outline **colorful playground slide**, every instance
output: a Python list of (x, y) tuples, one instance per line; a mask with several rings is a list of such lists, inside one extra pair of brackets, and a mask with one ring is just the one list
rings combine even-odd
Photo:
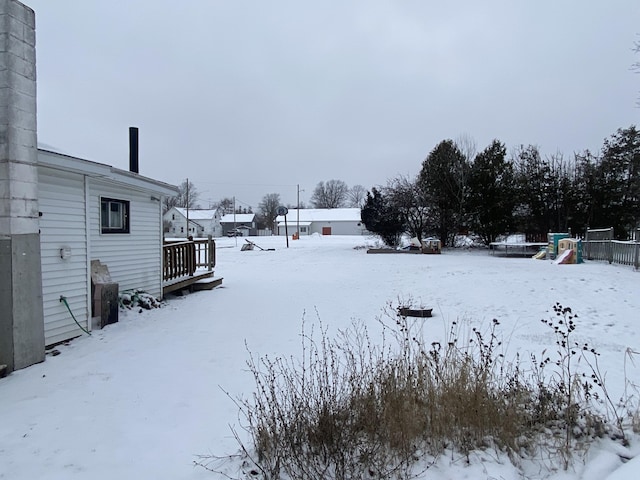
[(569, 249), (568, 249), (558, 256), (555, 262), (557, 264), (567, 264), (571, 263), (571, 261), (573, 254), (573, 250)]
[(535, 259), (545, 259), (547, 251), (543, 249), (536, 253), (532, 258)]

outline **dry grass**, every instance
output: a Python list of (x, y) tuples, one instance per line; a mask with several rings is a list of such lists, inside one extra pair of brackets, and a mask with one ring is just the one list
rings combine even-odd
[(425, 465), (424, 458), (435, 458), (448, 449), (468, 455), (472, 450), (492, 448), (507, 452), (514, 461), (543, 449), (556, 455), (566, 468), (577, 444), (613, 431), (623, 432), (621, 424), (610, 425), (604, 415), (592, 408), (596, 387), (607, 397), (603, 382), (597, 371), (587, 380), (573, 369), (576, 355), (598, 355), (594, 350), (577, 349), (570, 343), (574, 326), (570, 309), (556, 305), (557, 318), (543, 321), (555, 331), (557, 339), (553, 359), (544, 352), (541, 361), (533, 357), (526, 370), (518, 357), (508, 363), (504, 358), (496, 320), (483, 332), (474, 328), (466, 333), (453, 321), (445, 343), (425, 344), (420, 330), (423, 320), (415, 321), (388, 313), (381, 322), (383, 342), (374, 346), (364, 325), (355, 324), (332, 341), (319, 321), (319, 332), (302, 332), (302, 360), (250, 356), (248, 364), (257, 386), (252, 399), (237, 401), (252, 440), (251, 447), (240, 446), (263, 478), (354, 479), (412, 478), (418, 465)]

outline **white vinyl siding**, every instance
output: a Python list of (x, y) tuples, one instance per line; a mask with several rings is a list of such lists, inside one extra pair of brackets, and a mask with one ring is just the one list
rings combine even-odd
[[(92, 178), (88, 181), (90, 186), (89, 205), (91, 253), (91, 260), (98, 260), (107, 266), (112, 280), (118, 283), (120, 292), (131, 289), (141, 289), (157, 297), (162, 295), (161, 267), (162, 241), (161, 205), (158, 200), (152, 200), (150, 193), (136, 190), (113, 183)], [(129, 233), (102, 234), (100, 220), (101, 197), (125, 201), (129, 201)]]
[[(38, 171), (39, 179), (39, 210), (42, 214), (39, 220), (40, 232), (45, 338), (45, 345), (51, 345), (83, 334), (64, 304), (60, 300), (61, 295), (65, 297), (74, 316), (84, 328), (88, 328), (90, 318), (88, 292), (88, 274), (84, 176), (78, 174), (64, 173), (40, 167)], [(70, 258), (62, 259), (59, 252), (63, 248), (68, 248), (71, 254)]]
[[(313, 222), (310, 228), (310, 234), (317, 233), (322, 234), (323, 227), (331, 227), (331, 235), (363, 235), (365, 227), (362, 225), (357, 225), (362, 222), (354, 221), (322, 221), (318, 222)], [(288, 228), (291, 230), (291, 223)], [(294, 232), (295, 230), (295, 224), (294, 226)]]

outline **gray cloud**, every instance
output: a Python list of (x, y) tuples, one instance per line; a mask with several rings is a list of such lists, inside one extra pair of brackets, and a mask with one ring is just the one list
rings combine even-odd
[(558, 2), (464, 1), (442, 4), (420, 1), (272, 1), (138, 0), (123, 2), (25, 0), (36, 12), (37, 31), (39, 140), (75, 155), (127, 169), (128, 125), (140, 127), (141, 173), (176, 185), (189, 176), (202, 193), (203, 202), (233, 195), (255, 208), (264, 193), (279, 192), (285, 202), (295, 202), (296, 184), (300, 184), (307, 201), (317, 181), (335, 178), (370, 188), (398, 174), (416, 174), (425, 156), (439, 141), (465, 133), (474, 138), (481, 149), (496, 137), (511, 147), (532, 142), (548, 154), (599, 148), (606, 136), (637, 121), (639, 112), (635, 105), (640, 79), (629, 70), (635, 59), (631, 48), (639, 30), (640, 4), (633, 0), (602, 2)]

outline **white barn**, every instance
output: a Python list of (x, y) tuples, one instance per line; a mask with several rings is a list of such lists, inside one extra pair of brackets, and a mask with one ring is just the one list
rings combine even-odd
[[(217, 209), (189, 209), (178, 207), (173, 207), (164, 214), (164, 221), (168, 228), (165, 232), (169, 237), (185, 238), (190, 235), (195, 238), (200, 238), (209, 236), (218, 237), (222, 236), (221, 216)], [(187, 229), (187, 212), (189, 219), (189, 226)]]
[(42, 291), (45, 331), (45, 344), (50, 345), (80, 335), (81, 331), (60, 299), (63, 295), (77, 320), (86, 329), (91, 329), (91, 260), (98, 260), (107, 266), (113, 281), (119, 284), (119, 290), (141, 289), (157, 297), (162, 297), (162, 197), (176, 195), (176, 187), (127, 171), (117, 169), (111, 166), (39, 149), (37, 160), (42, 281)]
[[(289, 235), (294, 235), (299, 225), (299, 235), (301, 236), (314, 234), (315, 233), (323, 235), (364, 235), (368, 233), (364, 225), (361, 220), (361, 210), (358, 208), (337, 208), (333, 209), (289, 209), (286, 217), (287, 229)], [(284, 216), (278, 216), (276, 220), (278, 231), (278, 235), (285, 235), (285, 220)]]

